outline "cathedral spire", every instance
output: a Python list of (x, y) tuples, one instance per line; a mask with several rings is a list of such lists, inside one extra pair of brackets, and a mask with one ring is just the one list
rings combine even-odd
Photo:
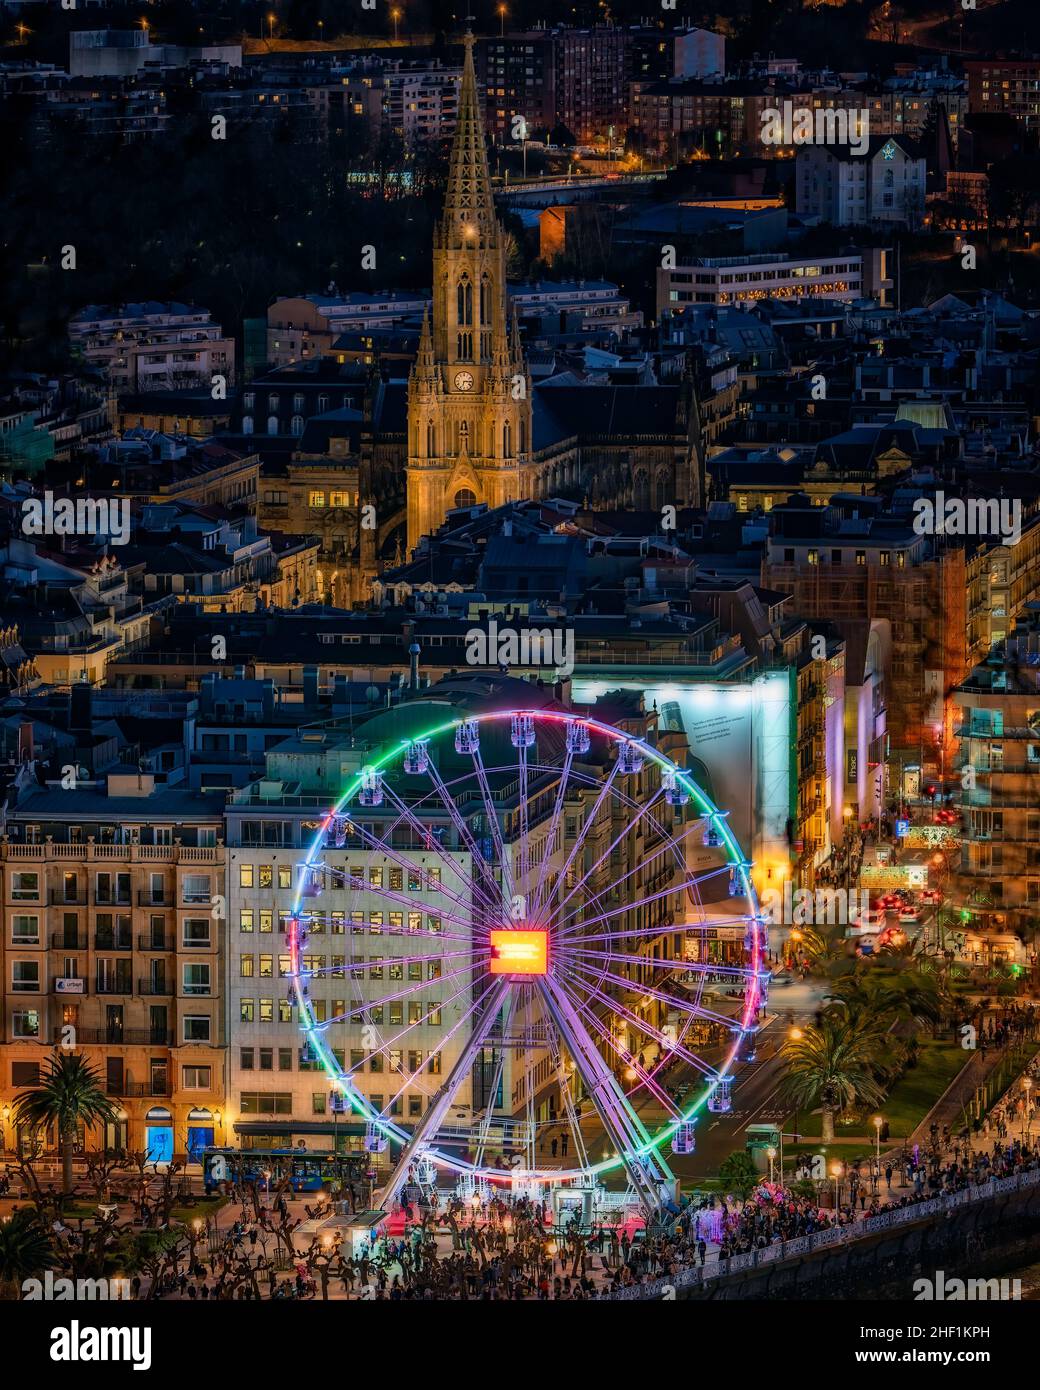
[(456, 130), (453, 142), (443, 217), (439, 229), (441, 244), (447, 248), (468, 248), (478, 243), (488, 246), (498, 245), (499, 228), (495, 214), (487, 156), (484, 128), (473, 58), (474, 36), (469, 30), (464, 37), (465, 55), (460, 90)]

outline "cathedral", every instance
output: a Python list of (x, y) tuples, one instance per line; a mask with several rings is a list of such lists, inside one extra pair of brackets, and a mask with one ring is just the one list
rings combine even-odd
[(407, 542), (410, 551), (423, 536), (436, 531), (450, 509), (482, 502), (492, 508), (530, 495), (527, 458), (531, 443), (531, 390), (516, 323), (507, 324), (504, 234), (495, 214), (473, 59), (473, 36), (467, 33), (458, 114), (444, 212), (434, 234), (432, 315), (424, 318), (418, 354), (408, 385)]

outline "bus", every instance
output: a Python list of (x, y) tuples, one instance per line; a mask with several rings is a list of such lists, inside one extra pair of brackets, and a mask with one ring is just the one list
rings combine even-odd
[(359, 1199), (367, 1201), (371, 1183), (370, 1171), (371, 1157), (366, 1153), (309, 1152), (303, 1148), (244, 1149), (211, 1147), (201, 1152), (205, 1193), (212, 1194), (222, 1183), (235, 1182), (260, 1185), (266, 1190), (273, 1190), (288, 1178), (293, 1193), (340, 1190), (345, 1194), (352, 1183)]

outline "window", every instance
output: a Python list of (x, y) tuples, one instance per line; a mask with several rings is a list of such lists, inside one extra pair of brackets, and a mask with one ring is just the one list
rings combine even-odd
[(254, 975), (254, 957), (250, 954), (245, 954), (240, 956), (240, 978), (252, 978)]
[(16, 872), (11, 875), (11, 896), (13, 901), (34, 901), (39, 899), (39, 874), (35, 872)]
[(240, 1114), (254, 1114), (292, 1115), (292, 1093), (242, 1093), (240, 1098)]
[(12, 919), (12, 945), (34, 945), (39, 944), (39, 920), (38, 916), (16, 914)]
[(201, 962), (199, 963), (188, 963), (183, 966), (183, 991), (185, 995), (210, 995), (210, 964)]
[(208, 1066), (182, 1066), (182, 1088), (189, 1090), (200, 1090), (209, 1091), (211, 1087), (211, 1073), (212, 1069)]
[(183, 902), (192, 904), (209, 903), (211, 898), (211, 880), (209, 875), (186, 875), (183, 882), (182, 895)]
[(40, 1065), (36, 1062), (13, 1061), (11, 1067), (12, 1086), (16, 1087), (37, 1086), (40, 1080)]
[(210, 935), (211, 921), (207, 917), (199, 919), (185, 919), (183, 923), (183, 946), (188, 947), (208, 947), (212, 944)]
[(285, 890), (292, 888), (292, 867), (289, 865), (283, 865), (278, 867), (278, 888)]
[(207, 1016), (196, 1016), (188, 1015), (183, 1018), (183, 1041), (188, 1042), (209, 1043), (211, 1035), (211, 1019)]
[(40, 1033), (40, 1018), (37, 1010), (14, 1010), (12, 1014), (12, 1033), (14, 1038), (38, 1038)]
[(12, 991), (17, 992), (39, 992), (39, 961), (14, 961), (12, 965)]
[(309, 494), (309, 506), (312, 508), (324, 508), (326, 504), (326, 496), (324, 490), (312, 490)]
[(253, 1023), (255, 1015), (255, 1000), (251, 998), (243, 998), (240, 1000), (239, 1013), (240, 1022), (247, 1023)]
[(254, 884), (254, 872), (252, 864), (242, 864), (239, 871), (240, 887), (245, 888), (252, 888)]

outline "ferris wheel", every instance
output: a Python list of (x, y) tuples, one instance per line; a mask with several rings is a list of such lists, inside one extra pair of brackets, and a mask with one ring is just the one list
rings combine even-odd
[(738, 1060), (751, 1060), (768, 984), (766, 920), (758, 909), (747, 862), (722, 812), (685, 771), (648, 742), (592, 717), (552, 707), (496, 709), (459, 718), (435, 702), (416, 701), (375, 717), (368, 754), (322, 819), (302, 864), (288, 929), (290, 968), (306, 1056), (330, 1078), (332, 1109), (362, 1117), (366, 1148), (391, 1166), (379, 1200), (388, 1207), (412, 1175), (448, 1169), (469, 1184), (598, 1184), (624, 1175), (643, 1207), (656, 1211), (674, 1196), (676, 1182), (664, 1152), (691, 1154), (700, 1112), (731, 1110), (732, 1071)]

